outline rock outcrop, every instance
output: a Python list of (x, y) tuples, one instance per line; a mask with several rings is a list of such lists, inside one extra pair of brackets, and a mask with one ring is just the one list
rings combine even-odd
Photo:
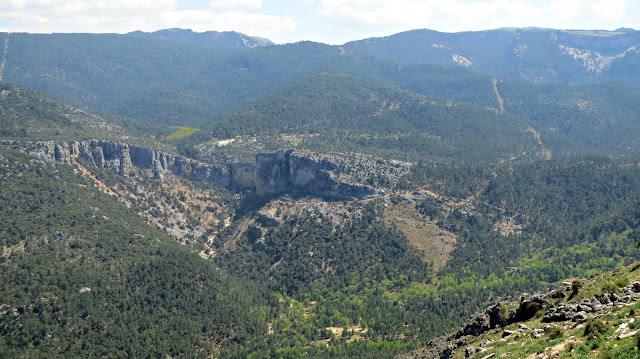
[[(369, 197), (383, 191), (382, 187), (391, 185), (402, 175), (410, 169), (410, 163), (386, 160), (367, 155), (334, 153), (321, 155), (308, 151), (286, 150), (257, 155), (255, 163), (235, 163), (212, 165), (148, 148), (117, 142), (98, 140), (74, 141), (67, 142), (59, 141), (7, 141), (0, 141), (0, 145), (18, 149), (41, 159), (66, 163), (71, 163), (77, 158), (81, 158), (90, 165), (107, 169), (124, 176), (129, 176), (135, 166), (145, 176), (163, 180), (176, 175), (190, 180), (212, 182), (233, 190), (255, 190), (259, 196), (269, 197), (285, 194), (322, 197), (327, 199), (340, 200)], [(380, 171), (371, 171), (374, 167)], [(372, 173), (376, 173), (376, 178), (372, 177)]]
[(346, 171), (327, 159), (304, 156), (308, 152), (290, 150), (256, 155), (255, 180), (256, 193), (261, 196), (272, 196), (284, 193), (303, 194), (311, 194), (332, 199), (364, 198), (375, 194), (376, 190), (372, 186), (344, 181), (336, 178)]
[[(433, 358), (446, 359), (451, 358), (454, 353), (464, 350), (465, 357), (472, 357), (477, 353), (485, 351), (485, 346), (490, 343), (484, 342), (475, 347), (468, 345), (482, 335), (501, 334), (503, 341), (513, 340), (518, 337), (537, 339), (548, 334), (554, 327), (562, 328), (556, 324), (563, 322), (573, 328), (593, 317), (601, 315), (611, 308), (623, 306), (640, 301), (640, 282), (635, 282), (620, 289), (623, 296), (619, 296), (614, 293), (604, 293), (596, 297), (585, 298), (579, 302), (561, 303), (553, 304), (554, 300), (566, 298), (560, 291), (553, 291), (544, 295), (538, 294), (526, 299), (522, 297), (519, 303), (496, 303), (490, 306), (483, 312), (473, 314), (470, 318), (457, 332), (444, 336), (432, 339), (427, 346), (407, 354), (396, 356), (397, 359)], [(530, 328), (522, 323), (541, 315), (539, 323), (547, 323), (544, 330), (539, 328)], [(500, 308), (504, 306), (513, 307), (514, 304), (518, 306), (500, 314)], [(520, 323), (515, 330), (506, 330), (505, 326)], [(638, 334), (634, 332), (620, 334), (619, 337)], [(624, 329), (622, 325), (619, 331)]]

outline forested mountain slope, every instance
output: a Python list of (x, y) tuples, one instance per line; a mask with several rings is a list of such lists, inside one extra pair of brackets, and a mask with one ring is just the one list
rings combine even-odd
[(1, 290), (0, 351), (6, 357), (44, 357), (99, 356), (116, 357), (169, 355), (195, 357), (205, 357), (243, 346), (255, 336), (266, 332), (270, 301), (268, 294), (250, 281), (234, 279), (176, 242), (161, 231), (152, 227), (117, 200), (95, 188), (91, 179), (67, 165), (54, 165), (16, 152), (0, 149), (0, 177), (3, 184), (0, 188), (0, 239), (3, 250), (0, 259)]
[(144, 38), (152, 38), (182, 43), (189, 44), (201, 47), (232, 51), (239, 51), (261, 46), (269, 46), (275, 44), (267, 39), (255, 37), (232, 31), (220, 32), (215, 31), (197, 32), (186, 29), (171, 28), (152, 32), (135, 31), (125, 34), (128, 36)]
[[(313, 75), (320, 73), (343, 74), (366, 81), (377, 87), (396, 87), (441, 101), (465, 102), (499, 110), (501, 97), (504, 111), (526, 118), (532, 133), (541, 132), (543, 144), (548, 147), (561, 147), (567, 138), (582, 145), (579, 151), (606, 154), (633, 153), (636, 126), (634, 105), (638, 100), (638, 91), (615, 84), (599, 85), (587, 88), (562, 85), (537, 86), (527, 82), (502, 79), (467, 70), (460, 66), (450, 67), (416, 64), (402, 65), (341, 47), (308, 42), (284, 45), (259, 47), (243, 51), (229, 52), (204, 47), (189, 41), (174, 41), (118, 35), (72, 34), (35, 35), (17, 34), (2, 34), (8, 47), (3, 59), (4, 67), (3, 80), (40, 91), (104, 113), (128, 117), (150, 124), (180, 125), (198, 128), (217, 125), (221, 117), (231, 118), (251, 104), (267, 101), (274, 91), (281, 97), (294, 97), (301, 81), (312, 82)], [(339, 93), (354, 85), (340, 85), (335, 90)], [(557, 155), (564, 155), (564, 148), (555, 148)], [(329, 94), (334, 88), (324, 88)], [(318, 109), (319, 102), (310, 106)], [(170, 33), (183, 34), (176, 29)], [(510, 137), (507, 133), (497, 136)]]
[(538, 28), (505, 28), (493, 30), (452, 33), (445, 33), (429, 30), (414, 30), (379, 38), (373, 38), (350, 42), (344, 45), (345, 49), (408, 64), (456, 64), (500, 77), (524, 79), (535, 82), (556, 82), (582, 84), (613, 80), (620, 81), (630, 86), (640, 87), (640, 79), (636, 70), (640, 59), (640, 32), (627, 29), (618, 31), (584, 30), (568, 31)]
[[(7, 46), (3, 79), (55, 96), (57, 100), (18, 86), (0, 82), (0, 137), (2, 144), (34, 156), (0, 148), (0, 237), (3, 255), (0, 259), (0, 356), (146, 356), (262, 358), (317, 357), (390, 357), (424, 345), (433, 337), (451, 331), (476, 310), (499, 298), (517, 298), (524, 292), (542, 290), (570, 277), (583, 277), (639, 259), (636, 241), (640, 232), (639, 91), (614, 82), (586, 85), (540, 84), (479, 73), (463, 67), (394, 62), (362, 49), (305, 42), (223, 52), (194, 34), (174, 31), (170, 39), (161, 34), (113, 35), (71, 34), (1, 34)], [(103, 118), (76, 109), (80, 106), (101, 110)], [(598, 51), (616, 50), (603, 39)], [(606, 39), (628, 39), (634, 35), (617, 34)], [(524, 31), (534, 39), (545, 31)], [(170, 124), (196, 127), (172, 130)], [(183, 134), (164, 137), (174, 130)]]

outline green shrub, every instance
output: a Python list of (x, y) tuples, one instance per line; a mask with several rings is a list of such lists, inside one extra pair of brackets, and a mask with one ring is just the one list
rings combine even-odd
[(600, 339), (606, 330), (607, 329), (603, 321), (599, 319), (591, 318), (586, 322), (583, 336), (589, 338), (595, 338)]
[(613, 354), (610, 350), (606, 349), (605, 349), (603, 350), (602, 350), (599, 356), (600, 359), (613, 359), (615, 358)]
[(560, 338), (564, 336), (564, 332), (561, 327), (555, 326), (554, 326), (550, 329), (549, 334), (549, 339), (552, 340)]
[(572, 292), (571, 297), (572, 297), (576, 296), (583, 285), (581, 281), (579, 280), (574, 280), (576, 281), (572, 282), (571, 287)]
[(580, 354), (586, 354), (590, 351), (588, 347), (586, 345), (582, 344), (577, 347), (577, 352)]
[(586, 345), (592, 350), (598, 349), (602, 343), (600, 339), (590, 339), (584, 344)]
[(611, 282), (606, 282), (608, 283), (603, 284), (601, 288), (601, 293), (605, 294), (606, 293), (610, 294), (619, 292), (619, 289), (617, 285)]
[(627, 286), (631, 283), (630, 282), (629, 278), (623, 277), (619, 278), (618, 277), (615, 281), (615, 285), (620, 288), (622, 288)]
[(499, 309), (498, 316), (499, 319), (504, 323), (505, 323), (508, 321), (510, 312), (509, 308), (507, 304), (502, 304)]
[(565, 350), (567, 353), (571, 353), (576, 347), (576, 342), (572, 341), (570, 342), (569, 342), (565, 349)]

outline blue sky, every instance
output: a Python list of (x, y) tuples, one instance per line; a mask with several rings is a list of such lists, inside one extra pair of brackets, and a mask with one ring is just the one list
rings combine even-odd
[(426, 28), (446, 32), (490, 29), (500, 27), (549, 27), (561, 29), (615, 29), (621, 27), (640, 28), (640, 0), (392, 0), (133, 0), (0, 0), (0, 31), (43, 33), (58, 32), (110, 32), (123, 33), (136, 30), (151, 31), (173, 27), (188, 28), (198, 31), (235, 31), (268, 38), (278, 43), (284, 43), (307, 40), (336, 44), (363, 38), (388, 35), (406, 30)]

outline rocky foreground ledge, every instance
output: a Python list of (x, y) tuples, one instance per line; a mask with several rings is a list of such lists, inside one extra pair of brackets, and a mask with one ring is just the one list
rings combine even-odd
[(162, 180), (170, 180), (173, 175), (195, 181), (202, 181), (215, 183), (235, 191), (253, 190), (260, 196), (268, 197), (284, 194), (316, 196), (336, 200), (363, 199), (378, 195), (394, 185), (398, 179), (410, 169), (410, 163), (388, 160), (368, 155), (335, 153), (331, 154), (322, 154), (301, 150), (285, 150), (257, 155), (254, 163), (229, 163), (214, 165), (152, 149), (129, 144), (102, 140), (62, 141), (28, 141), (2, 140), (0, 145), (21, 151), (43, 160), (72, 164), (79, 157), (92, 166), (108, 169), (123, 176), (130, 176), (135, 166), (142, 175)]
[[(567, 357), (601, 358), (605, 353), (611, 357), (629, 357), (622, 351), (637, 353), (635, 337), (640, 335), (640, 318), (636, 313), (640, 309), (640, 263), (586, 280), (585, 288), (569, 288), (555, 290), (545, 294), (537, 294), (527, 298), (523, 297), (519, 302), (498, 302), (488, 307), (484, 312), (476, 313), (455, 333), (432, 339), (426, 347), (399, 356), (395, 359), (411, 359), (505, 358), (549, 359)], [(587, 333), (590, 323), (599, 322), (599, 332)], [(621, 287), (621, 283), (629, 282), (634, 282)]]

